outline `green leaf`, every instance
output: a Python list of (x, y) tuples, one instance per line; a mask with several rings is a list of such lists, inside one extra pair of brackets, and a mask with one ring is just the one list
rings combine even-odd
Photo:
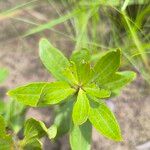
[[(29, 139), (31, 140), (27, 142), (29, 143), (22, 143), (26, 145), (21, 146), (23, 147), (23, 150), (32, 150), (30, 149), (35, 150), (42, 150), (42, 144), (39, 139), (35, 138), (31, 139)], [(21, 142), (22, 142), (22, 141), (21, 140)]]
[(46, 135), (50, 138), (48, 139), (51, 139), (55, 137), (57, 132), (57, 129), (55, 125), (53, 125), (49, 128), (48, 129), (42, 121), (40, 121), (36, 120), (32, 118), (31, 118), (27, 120), (25, 124), (24, 135), (25, 135), (25, 139), (26, 143), (28, 141), (30, 141), (30, 139), (37, 138), (41, 138)]
[(91, 123), (88, 120), (87, 122), (83, 124), (80, 126), (72, 125), (70, 133), (70, 141), (71, 149), (74, 150), (90, 150), (91, 146), (92, 129)]
[(77, 70), (79, 81), (80, 84), (83, 85), (87, 84), (91, 79), (92, 75), (91, 69), (90, 68), (90, 64), (86, 62), (82, 62), (80, 63), (79, 64)]
[(49, 129), (48, 127), (47, 133), (50, 140), (51, 139), (55, 138), (57, 133), (57, 129), (56, 125), (52, 125)]
[(20, 87), (17, 88), (8, 92), (8, 95), (21, 102), (26, 105), (33, 106), (33, 107), (38, 106), (43, 106), (51, 104), (56, 104), (67, 98), (69, 96), (75, 92), (75, 90), (70, 87), (66, 82), (55, 82), (51, 83), (41, 82), (36, 82), (38, 83), (33, 83)]
[(12, 139), (11, 135), (7, 134), (6, 131), (6, 127), (4, 119), (0, 114), (0, 150), (8, 150), (13, 149), (13, 146)]
[(88, 94), (92, 96), (94, 96), (101, 99), (103, 98), (107, 98), (110, 97), (111, 92), (109, 90), (101, 89), (97, 86), (95, 85), (91, 86), (93, 87), (88, 86), (90, 87), (84, 87), (84, 89), (86, 92)]
[(0, 114), (0, 138), (5, 136), (6, 134), (5, 127), (5, 123), (4, 119)]
[(109, 109), (106, 105), (106, 104), (102, 102), (100, 103), (93, 101), (92, 100), (90, 104), (91, 106), (89, 112), (89, 119), (92, 124), (97, 130), (98, 131), (103, 135), (108, 138), (116, 141), (122, 141), (122, 138), (120, 128), (116, 119), (114, 115)]
[(123, 72), (118, 72), (111, 76), (111, 78), (108, 78), (105, 82), (101, 83), (99, 84), (101, 84), (105, 87), (111, 90), (114, 90), (119, 89), (123, 87), (133, 80), (135, 79), (136, 75), (136, 73), (131, 71), (125, 71)]
[(58, 106), (58, 107), (55, 111), (56, 116), (55, 117), (54, 123), (57, 127), (57, 139), (60, 135), (61, 136), (65, 134), (69, 131), (70, 127), (70, 124), (71, 120), (70, 122), (72, 115), (71, 117), (72, 111), (73, 103), (72, 99), (70, 99), (66, 101), (68, 102), (62, 105), (63, 106)]
[(63, 71), (63, 75), (66, 79), (66, 82), (72, 85), (77, 85), (78, 83), (78, 78), (76, 66), (74, 62), (70, 62), (70, 64), (68, 68), (67, 68)]
[(62, 71), (69, 66), (69, 62), (65, 56), (60, 52), (62, 51), (60, 51), (51, 45), (51, 44), (48, 40), (43, 38), (43, 39), (40, 40), (39, 47), (40, 51), (39, 54), (42, 61), (44, 65), (50, 73), (52, 73), (53, 76), (58, 80), (64, 80), (64, 76), (62, 75)]
[(51, 104), (56, 104), (62, 101), (63, 100), (67, 99), (66, 98), (74, 93), (75, 93), (75, 89), (71, 88), (70, 85), (65, 82), (53, 82), (55, 83), (50, 83), (47, 85), (45, 87), (42, 92), (42, 96), (41, 94), (40, 100), (38, 104), (40, 106)]
[(24, 149), (28, 150), (32, 148), (33, 149), (37, 149), (41, 150), (42, 149), (42, 145), (40, 141), (38, 140), (41, 138), (46, 135), (50, 138), (49, 139), (55, 138), (55, 137), (57, 133), (57, 129), (55, 125), (53, 125), (49, 128), (48, 129), (42, 121), (40, 121), (36, 120), (32, 118), (31, 118), (27, 120), (25, 124), (24, 132), (24, 136), (25, 136), (23, 140), (21, 141), (21, 145)]
[(1, 83), (7, 78), (8, 74), (8, 70), (4, 68), (0, 68), (0, 83)]
[(28, 30), (25, 34), (24, 36), (27, 36), (41, 32), (45, 30), (52, 29), (53, 27), (66, 21), (77, 15), (77, 14), (81, 12), (81, 9), (76, 9), (70, 12), (69, 10), (69, 13), (62, 15), (59, 17), (49, 22), (39, 25), (38, 26)]
[(91, 75), (90, 62), (89, 64), (90, 58), (90, 54), (89, 50), (85, 49), (81, 49), (80, 51), (76, 51), (72, 54), (71, 59), (76, 64), (77, 68), (78, 79), (80, 84), (85, 84), (90, 81), (91, 77), (92, 73)]
[(89, 50), (85, 49), (81, 49), (81, 50), (76, 51), (75, 50), (71, 56), (71, 61), (75, 62), (77, 66), (80, 62), (81, 62), (85, 61), (83, 62), (89, 62), (90, 60), (90, 54)]
[(100, 59), (94, 67), (95, 75), (94, 74), (94, 79), (98, 79), (100, 82), (105, 80), (117, 71), (120, 65), (120, 50), (118, 49), (115, 51), (111, 51), (107, 53), (102, 57)]
[(86, 122), (88, 115), (89, 106), (89, 102), (85, 92), (81, 89), (80, 89), (78, 93), (77, 100), (74, 105), (73, 109), (73, 113), (72, 115), (73, 121), (75, 125), (80, 125), (84, 123), (85, 122)]
[(31, 83), (27, 85), (19, 87), (15, 88), (17, 89), (10, 90), (7, 94), (10, 96), (14, 99), (20, 102), (21, 102), (26, 105), (33, 106), (37, 106), (37, 104), (39, 100), (43, 89), (46, 85), (48, 83), (44, 82), (38, 82), (36, 83)]

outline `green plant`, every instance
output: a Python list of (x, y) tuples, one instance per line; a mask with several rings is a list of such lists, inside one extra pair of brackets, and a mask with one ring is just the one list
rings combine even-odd
[(48, 136), (49, 140), (50, 139), (54, 138), (57, 132), (56, 127), (54, 126), (49, 127), (51, 128), (47, 128), (43, 122), (35, 120), (36, 119), (31, 118), (27, 120), (24, 126), (24, 138), (21, 140), (18, 139), (17, 135), (13, 134), (14, 133), (9, 133), (10, 131), (5, 127), (7, 127), (4, 119), (0, 114), (0, 150), (15, 150), (19, 149), (20, 150), (29, 150), (34, 149), (38, 150), (42, 148), (42, 143), (41, 145), (40, 138), (42, 138), (44, 136)]
[[(135, 73), (131, 71), (118, 72), (120, 64), (121, 51), (119, 49), (112, 51), (110, 51), (105, 54), (98, 60), (96, 64), (90, 63), (91, 59), (91, 55), (89, 49), (83, 49), (78, 51), (74, 51), (69, 60), (57, 49), (50, 44), (47, 39), (41, 39), (39, 46), (40, 50), (39, 54), (42, 61), (44, 65), (51, 74), (56, 78), (56, 82), (37, 82), (28, 84), (9, 91), (8, 94), (10, 96), (14, 99), (26, 105), (33, 107), (43, 107), (56, 104), (61, 104), (56, 107), (56, 116), (54, 120), (54, 124), (57, 128), (57, 133), (56, 138), (68, 132), (70, 136), (70, 145), (73, 150), (85, 150), (90, 149), (91, 138), (92, 130), (92, 125), (103, 135), (108, 138), (117, 141), (121, 141), (122, 139), (120, 128), (114, 115), (109, 109), (105, 103), (104, 99), (106, 99), (119, 93), (124, 86), (135, 78)], [(33, 132), (29, 132), (29, 136), (33, 136)]]

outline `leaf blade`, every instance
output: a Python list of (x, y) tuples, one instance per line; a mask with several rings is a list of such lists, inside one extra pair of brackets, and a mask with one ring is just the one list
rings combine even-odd
[(58, 80), (64, 80), (64, 75), (63, 77), (62, 72), (65, 68), (69, 67), (69, 62), (67, 58), (56, 48), (51, 45), (51, 43), (46, 39), (44, 38), (40, 40), (39, 45), (39, 50), (40, 48), (39, 54), (40, 58), (42, 61), (44, 65), (50, 73), (52, 73), (53, 76)]
[(74, 105), (73, 110), (73, 112), (72, 116), (74, 124), (79, 125), (83, 124), (87, 119), (88, 115), (89, 105), (88, 99), (85, 92), (84, 91), (80, 89), (78, 93), (77, 100)]
[(114, 115), (113, 114), (106, 105), (105, 103), (100, 103), (94, 102), (94, 105), (90, 107), (89, 115), (89, 119), (92, 124), (97, 130), (98, 131), (103, 135), (108, 138), (116, 141), (122, 141), (122, 138), (120, 128), (116, 119)]
[(103, 56), (102, 56), (94, 67), (94, 69), (95, 73), (94, 78), (98, 79), (99, 81), (103, 81), (109, 77), (110, 76), (117, 71), (120, 65), (120, 50), (118, 49), (115, 51), (111, 51), (107, 53)]
[(73, 150), (90, 150), (91, 146), (91, 141), (92, 131), (92, 127), (89, 121), (87, 121), (87, 122), (83, 124), (80, 126), (78, 126), (72, 125), (71, 129), (70, 138), (69, 136), (71, 148)]
[(50, 83), (44, 82), (37, 82), (33, 83), (23, 86), (17, 88), (9, 91), (7, 94), (10, 96), (26, 105), (28, 105), (34, 107), (39, 106), (43, 106), (47, 105), (56, 104), (67, 98), (68, 96), (72, 95), (75, 91), (74, 89), (69, 86), (66, 82), (54, 82)]

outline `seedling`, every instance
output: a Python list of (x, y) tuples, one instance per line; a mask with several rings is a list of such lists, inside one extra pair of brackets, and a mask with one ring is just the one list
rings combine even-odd
[[(60, 104), (58, 108), (57, 106), (56, 117), (53, 124), (57, 126), (57, 133), (56, 138), (68, 132), (70, 136), (70, 143), (72, 150), (86, 150), (90, 149), (91, 138), (92, 130), (92, 126), (97, 129), (97, 131), (106, 137), (112, 140), (118, 141), (122, 141), (122, 137), (119, 125), (114, 115), (110, 110), (105, 103), (105, 99), (106, 99), (120, 92), (123, 87), (130, 82), (136, 77), (135, 73), (131, 71), (118, 72), (120, 64), (121, 51), (118, 49), (113, 51), (109, 51), (98, 60), (96, 64), (90, 64), (91, 55), (88, 49), (83, 49), (79, 51), (74, 51), (69, 60), (57, 49), (51, 45), (47, 39), (42, 39), (39, 44), (40, 51), (39, 54), (42, 61), (47, 70), (53, 75), (56, 80), (55, 82), (36, 82), (25, 85), (9, 91), (8, 94), (10, 96), (14, 99), (26, 105), (33, 107), (43, 107), (51, 105)], [(34, 133), (28, 132), (29, 136), (34, 136)]]

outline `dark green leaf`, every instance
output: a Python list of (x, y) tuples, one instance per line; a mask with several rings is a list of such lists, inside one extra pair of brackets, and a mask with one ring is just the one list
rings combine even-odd
[(31, 140), (25, 143), (23, 143), (23, 147), (22, 145), (23, 149), (24, 150), (42, 150), (42, 144), (39, 139), (35, 138), (31, 139), (29, 139)]
[(92, 131), (92, 127), (90, 122), (88, 120), (87, 122), (83, 124), (80, 126), (78, 126), (72, 125), (70, 133), (70, 141), (71, 149), (74, 150), (90, 150), (91, 146), (91, 141)]
[(80, 89), (78, 93), (77, 100), (74, 105), (73, 109), (73, 113), (72, 115), (73, 121), (75, 125), (80, 125), (84, 123), (85, 122), (86, 122), (88, 116), (89, 106), (89, 102), (85, 92), (81, 89)]
[(65, 134), (69, 131), (70, 127), (71, 116), (72, 112), (72, 108), (73, 104), (72, 99), (66, 100), (69, 101), (65, 104), (62, 105), (64, 106), (58, 106), (58, 108), (56, 110), (55, 114), (56, 114), (55, 118), (54, 123), (57, 127), (57, 137), (61, 136)]
[(69, 61), (67, 59), (59, 50), (52, 46), (50, 42), (46, 39), (41, 39), (41, 40), (39, 44), (40, 51), (39, 54), (42, 61), (45, 66), (49, 72), (51, 72), (54, 77), (58, 80), (64, 80), (64, 76), (62, 75), (62, 71), (69, 66)]
[(97, 130), (98, 131), (103, 135), (106, 137), (116, 141), (122, 141), (122, 138), (120, 128), (116, 119), (114, 115), (109, 109), (106, 105), (106, 104), (102, 102), (100, 103), (93, 101), (90, 102), (91, 106), (89, 112), (89, 119), (92, 124)]

